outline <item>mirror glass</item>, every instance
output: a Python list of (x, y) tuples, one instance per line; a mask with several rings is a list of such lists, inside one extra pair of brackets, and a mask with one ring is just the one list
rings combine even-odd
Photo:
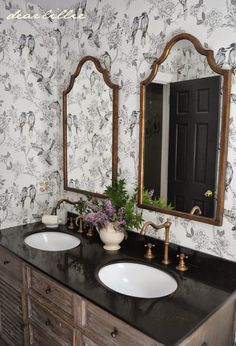
[[(116, 177), (116, 164), (114, 165), (114, 158), (117, 154), (116, 142), (114, 145), (114, 136), (117, 137), (117, 133), (113, 131), (114, 125), (117, 121), (117, 95), (118, 87), (110, 82), (107, 71), (102, 69), (97, 59), (93, 58), (86, 58), (79, 64), (76, 72), (72, 77), (70, 86), (64, 93), (64, 157), (65, 189), (80, 192), (84, 192), (92, 194), (102, 194), (106, 186), (111, 184), (112, 179)], [(116, 101), (114, 110), (114, 96)]]
[[(141, 106), (142, 129), (140, 140), (141, 153), (139, 191), (139, 202), (144, 207), (149, 205), (151, 209), (164, 209), (168, 213), (186, 217), (192, 215), (210, 220), (216, 220), (218, 198), (221, 191), (219, 176), (220, 166), (225, 155), (220, 151), (222, 136), (221, 131), (223, 112), (224, 75), (218, 74), (218, 68), (214, 71), (210, 66), (206, 56), (199, 53), (191, 40), (181, 39), (174, 43), (165, 59), (158, 67), (156, 75), (143, 82), (141, 95), (142, 99)], [(152, 197), (145, 202), (147, 195)]]

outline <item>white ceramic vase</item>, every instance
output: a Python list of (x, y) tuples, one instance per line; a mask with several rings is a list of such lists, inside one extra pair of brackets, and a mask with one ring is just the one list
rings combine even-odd
[(119, 244), (123, 241), (124, 237), (124, 233), (119, 231), (116, 231), (112, 223), (110, 223), (104, 228), (100, 229), (99, 233), (100, 237), (100, 238), (105, 245), (102, 247), (106, 250), (111, 251), (119, 250), (120, 248)]

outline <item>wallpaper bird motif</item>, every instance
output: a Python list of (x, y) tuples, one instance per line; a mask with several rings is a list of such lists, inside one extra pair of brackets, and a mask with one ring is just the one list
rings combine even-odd
[[(9, 21), (5, 19), (9, 13), (21, 8), (25, 11), (37, 12), (42, 10), (23, 0), (1, 1), (0, 37), (0, 149), (0, 218), (1, 228), (32, 221), (34, 215), (50, 209), (62, 191), (60, 190), (62, 179), (61, 115), (62, 93), (79, 61), (84, 55), (94, 55), (110, 72), (111, 80), (120, 86), (119, 119), (119, 174), (127, 180), (131, 191), (137, 186), (139, 118), (139, 83), (149, 75), (151, 65), (154, 59), (159, 56), (169, 39), (180, 32), (187, 32), (197, 37), (205, 47), (214, 50), (216, 59), (219, 65), (225, 68), (231, 68), (233, 72), (233, 81), (231, 93), (231, 108), (224, 219), (221, 227), (213, 226), (184, 219), (172, 217), (171, 241), (192, 248), (236, 261), (236, 208), (236, 179), (235, 175), (236, 159), (236, 125), (235, 121), (236, 101), (236, 44), (235, 40), (236, 14), (236, 1), (192, 0), (124, 0), (120, 1), (90, 0), (85, 3), (85, 20), (61, 20), (57, 22), (48, 20), (15, 20)], [(165, 220), (167, 215), (143, 210), (143, 217), (158, 222)], [(164, 236), (157, 235), (150, 229), (149, 234), (155, 236)], [(72, 198), (76, 198), (76, 194), (68, 194)]]
[(55, 36), (56, 24), (47, 20), (43, 21), (21, 20), (6, 20), (8, 13), (14, 13), (20, 9), (25, 13), (42, 11), (41, 9), (24, 1), (2, 1), (0, 5), (1, 18), (0, 25), (0, 139), (0, 228), (36, 221), (45, 212), (50, 210), (54, 202), (55, 197), (59, 195), (61, 190), (62, 160), (61, 144), (62, 140), (58, 135), (61, 125), (61, 110), (59, 106), (57, 88), (56, 59), (58, 44)]

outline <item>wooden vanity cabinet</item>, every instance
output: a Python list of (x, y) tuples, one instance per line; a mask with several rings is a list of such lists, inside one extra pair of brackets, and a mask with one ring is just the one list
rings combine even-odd
[(126, 346), (157, 346), (157, 342), (149, 338), (140, 332), (87, 301), (78, 296), (38, 271), (27, 266), (28, 304), (28, 309), (30, 329), (30, 345), (34, 346), (36, 343), (35, 338), (39, 339), (42, 332), (53, 341), (55, 345), (66, 346), (118, 346), (122, 345)]
[[(164, 346), (100, 308), (61, 285), (39, 271), (26, 264), (16, 256), (0, 246), (0, 337), (10, 346), (145, 346)], [(233, 346), (233, 336), (235, 328), (235, 295), (232, 295), (225, 304), (192, 334), (180, 343), (179, 346)]]
[(0, 337), (10, 346), (23, 346), (26, 342), (28, 333), (27, 322), (26, 293), (24, 283), (25, 275), (23, 262), (4, 248), (0, 247)]

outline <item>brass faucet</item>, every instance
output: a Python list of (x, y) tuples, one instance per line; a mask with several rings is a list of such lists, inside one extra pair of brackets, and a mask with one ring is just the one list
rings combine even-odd
[(193, 215), (195, 214), (200, 215), (202, 214), (202, 212), (199, 206), (195, 205), (197, 206), (195, 206), (190, 210), (190, 214)]
[(78, 201), (71, 201), (67, 199), (61, 199), (57, 202), (56, 206), (52, 209), (51, 215), (56, 215), (57, 211), (57, 209), (59, 209), (61, 204), (64, 202), (69, 204), (74, 205), (78, 203)]
[(168, 263), (169, 265), (170, 261), (168, 257), (169, 238), (169, 234), (171, 223), (172, 222), (166, 221), (165, 223), (158, 225), (152, 222), (152, 221), (148, 221), (144, 223), (140, 232), (140, 235), (145, 235), (148, 227), (151, 226), (156, 230), (158, 230), (164, 228), (165, 228), (165, 232), (164, 249), (164, 257), (162, 261), (162, 263), (167, 265)]

